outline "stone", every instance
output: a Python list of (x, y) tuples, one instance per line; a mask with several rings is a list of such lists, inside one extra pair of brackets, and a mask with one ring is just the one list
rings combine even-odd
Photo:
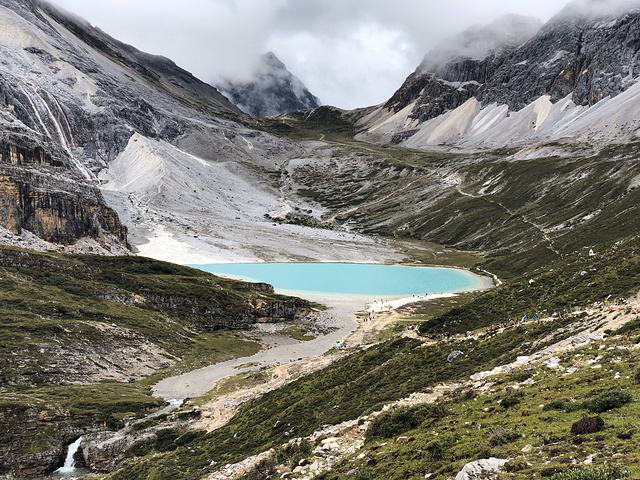
[(466, 464), (458, 474), (456, 475), (455, 480), (485, 480), (497, 477), (498, 473), (503, 470), (507, 460), (490, 457), (492, 458), (479, 460)]
[(602, 430), (605, 424), (604, 420), (601, 417), (597, 416), (595, 417), (584, 417), (572, 424), (571, 431), (572, 434), (577, 435), (595, 433)]

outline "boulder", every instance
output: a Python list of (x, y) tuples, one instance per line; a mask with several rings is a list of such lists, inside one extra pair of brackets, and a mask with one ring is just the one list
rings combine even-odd
[(454, 480), (482, 480), (495, 478), (499, 472), (503, 470), (507, 460), (492, 457), (488, 459), (483, 459), (468, 463), (462, 469), (456, 476)]
[(592, 433), (598, 432), (604, 428), (604, 421), (598, 416), (594, 417), (584, 417), (573, 424), (571, 428), (571, 433), (575, 435), (587, 434)]

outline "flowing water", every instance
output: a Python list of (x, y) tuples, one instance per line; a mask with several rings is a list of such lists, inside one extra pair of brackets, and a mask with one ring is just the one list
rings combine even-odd
[(68, 447), (67, 455), (65, 461), (64, 466), (55, 471), (54, 474), (68, 474), (76, 472), (74, 456), (78, 450), (82, 439), (82, 437), (80, 437)]

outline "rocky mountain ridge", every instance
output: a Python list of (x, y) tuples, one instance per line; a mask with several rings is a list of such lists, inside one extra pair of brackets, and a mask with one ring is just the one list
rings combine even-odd
[[(620, 140), (634, 138), (640, 126), (631, 113), (638, 100), (634, 89), (639, 75), (640, 10), (631, 4), (621, 13), (586, 10), (575, 4), (571, 4), (532, 36), (521, 43), (503, 38), (503, 48), (482, 50), (485, 55), (479, 60), (470, 55), (459, 57), (445, 50), (448, 57), (434, 53), (435, 61), (430, 61), (428, 54), (423, 63), (387, 103), (379, 107), (363, 111), (359, 124), (364, 130), (358, 138), (379, 143), (399, 143), (404, 146), (416, 148), (443, 146), (469, 148), (494, 148), (513, 144), (522, 146), (562, 138), (573, 138), (575, 143), (588, 142), (605, 143), (616, 137)], [(481, 48), (489, 33), (472, 38)], [(620, 110), (613, 120), (611, 112), (616, 109)]]
[[(216, 161), (222, 158), (251, 163), (292, 149), (289, 143), (250, 130), (238, 123), (249, 119), (214, 88), (197, 79), (165, 58), (146, 54), (116, 40), (79, 18), (44, 1), (36, 0), (23, 1), (3, 0), (0, 4), (0, 49), (3, 59), (0, 69), (0, 138), (22, 138), (23, 143), (42, 143), (57, 158), (66, 158), (67, 167), (74, 171), (76, 188), (94, 192), (98, 184), (97, 173), (102, 170), (125, 149), (134, 134), (179, 144), (182, 151), (202, 156), (205, 161)], [(66, 244), (96, 235), (96, 229), (77, 229), (80, 223), (69, 221)], [(21, 229), (28, 230), (33, 226), (18, 216), (19, 222), (3, 225), (16, 235)], [(11, 216), (10, 209), (22, 208), (9, 197), (5, 197), (3, 217)], [(50, 178), (49, 190), (64, 190), (63, 185), (56, 185), (54, 176)], [(82, 205), (76, 203), (66, 206), (69, 213), (82, 210)], [(251, 133), (253, 141), (242, 135)], [(96, 198), (107, 208), (99, 194)], [(122, 235), (115, 235), (122, 241), (126, 242)], [(42, 166), (30, 165), (31, 170)], [(33, 233), (41, 235), (37, 227)]]
[[(317, 238), (317, 230), (304, 226), (282, 226), (270, 220), (298, 209), (320, 216), (319, 206), (298, 197), (282, 196), (278, 174), (291, 159), (316, 155), (312, 148), (308, 149), (282, 138), (255, 129), (264, 126), (241, 112), (220, 93), (165, 58), (145, 54), (108, 36), (83, 20), (40, 0), (1, 0), (0, 5), (0, 51), (4, 57), (0, 67), (0, 137), (11, 132), (47, 143), (47, 148), (69, 158), (71, 167), (83, 177), (77, 183), (89, 191), (99, 185), (107, 203), (127, 227), (127, 240), (133, 249), (149, 256), (185, 263), (213, 263), (217, 261), (257, 261), (297, 258), (325, 259), (326, 245), (333, 244), (331, 260), (341, 261), (358, 256), (361, 244), (374, 245), (370, 239), (326, 231), (322, 243), (308, 241), (303, 248), (299, 238)], [(22, 236), (13, 225), (7, 225), (9, 234), (0, 236), (0, 241), (18, 246), (43, 249), (58, 248), (43, 244), (21, 223)], [(114, 243), (104, 238), (92, 239), (93, 231), (74, 231), (67, 241), (78, 245), (76, 251), (96, 251), (93, 245)], [(397, 258), (401, 257), (383, 245), (370, 258)], [(7, 197), (5, 209), (15, 209), (12, 199)]]
[(244, 112), (254, 117), (273, 116), (299, 110), (306, 110), (315, 108), (320, 105), (320, 100), (310, 92), (300, 79), (292, 74), (273, 52), (268, 52), (260, 57), (259, 64), (252, 73), (252, 78), (248, 80), (236, 80), (228, 79), (218, 83), (217, 88)]

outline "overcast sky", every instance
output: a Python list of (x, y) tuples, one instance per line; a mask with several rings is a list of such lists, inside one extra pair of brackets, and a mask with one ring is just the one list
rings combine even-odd
[(545, 22), (568, 2), (561, 0), (219, 0), (51, 0), (56, 4), (83, 17), (112, 36), (147, 52), (166, 56), (204, 81), (214, 84), (219, 75), (235, 76), (247, 74), (256, 55), (272, 50), (307, 86), (323, 103), (345, 108), (353, 108), (377, 104), (387, 100), (403, 81), (418, 65), (426, 52), (443, 39), (461, 31), (474, 24), (486, 24), (507, 13), (536, 16)]

